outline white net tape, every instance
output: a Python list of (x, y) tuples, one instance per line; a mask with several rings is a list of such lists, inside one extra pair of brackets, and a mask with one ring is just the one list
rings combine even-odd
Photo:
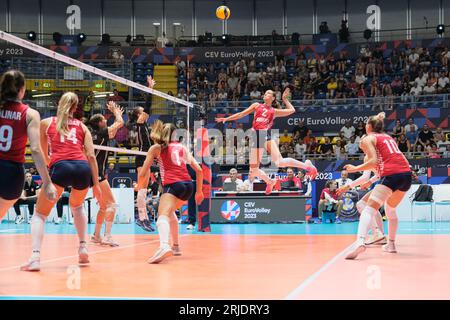
[[(9, 42), (51, 58), (68, 64), (106, 78), (143, 91), (175, 102), (179, 104), (187, 107), (187, 124), (188, 134), (189, 136), (190, 122), (190, 109), (194, 108), (194, 104), (190, 102), (171, 96), (167, 94), (121, 77), (89, 65), (53, 51), (20, 38), (0, 30), (0, 39)], [(114, 148), (110, 148), (115, 150), (109, 150), (110, 147), (103, 147), (95, 145), (94, 147), (99, 150), (103, 150), (102, 148), (109, 148), (106, 151), (120, 152), (132, 154), (136, 154), (138, 151)], [(146, 152), (141, 152), (136, 155), (146, 155)]]

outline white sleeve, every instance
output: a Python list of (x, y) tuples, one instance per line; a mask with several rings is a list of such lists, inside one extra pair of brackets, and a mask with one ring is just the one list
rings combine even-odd
[(326, 192), (324, 192), (325, 199), (329, 202), (334, 203), (338, 202), (330, 196), (331, 195)]
[(307, 193), (306, 191), (305, 196), (311, 196), (312, 191), (312, 187), (311, 182), (307, 182)]
[(365, 170), (362, 175), (354, 181), (353, 181), (349, 184), (350, 188), (354, 188), (361, 185), (362, 184), (370, 180), (371, 171), (369, 170)]

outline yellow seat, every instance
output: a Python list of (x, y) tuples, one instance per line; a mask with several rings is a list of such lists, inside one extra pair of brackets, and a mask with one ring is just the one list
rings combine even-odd
[(130, 163), (130, 161), (129, 157), (121, 156), (123, 157), (119, 157), (119, 159), (118, 163), (121, 164), (126, 164)]
[(339, 137), (335, 136), (337, 137), (333, 137), (331, 141), (332, 144), (336, 144), (339, 139)]
[(325, 138), (323, 137), (316, 137), (316, 142), (319, 144), (323, 144), (325, 142)]

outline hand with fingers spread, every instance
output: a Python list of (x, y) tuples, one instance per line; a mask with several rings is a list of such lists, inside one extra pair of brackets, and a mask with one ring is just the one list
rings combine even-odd
[(286, 101), (290, 95), (291, 93), (289, 86), (288, 88), (287, 86), (283, 93), (282, 98), (283, 101)]
[(153, 88), (154, 87), (156, 83), (154, 79), (153, 80), (152, 76), (148, 75), (150, 76), (147, 76), (147, 83), (149, 88)]

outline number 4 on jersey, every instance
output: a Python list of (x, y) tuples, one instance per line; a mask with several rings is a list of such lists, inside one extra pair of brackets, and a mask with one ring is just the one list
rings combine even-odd
[[(66, 136), (68, 140), (73, 142), (73, 144), (77, 144), (76, 129), (77, 128), (72, 128), (68, 133)], [(60, 136), (60, 140), (63, 144), (65, 141), (65, 137), (62, 133)]]

